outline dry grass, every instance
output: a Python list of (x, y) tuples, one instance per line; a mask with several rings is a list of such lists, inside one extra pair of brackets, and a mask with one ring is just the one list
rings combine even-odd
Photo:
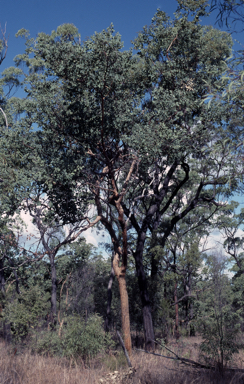
[[(110, 371), (118, 370), (120, 373), (126, 370), (124, 359), (122, 355), (101, 357), (92, 362), (89, 367), (85, 366), (82, 363), (76, 364), (65, 359), (46, 357), (35, 355), (25, 351), (17, 351), (1, 342), (0, 345), (0, 384), (90, 384), (99, 384), (102, 377), (104, 378)], [(244, 383), (244, 373), (225, 373), (224, 378), (217, 372), (212, 372), (184, 366), (178, 362), (139, 352), (134, 351), (131, 358), (132, 364), (137, 370), (132, 379), (124, 379), (123, 383), (144, 384), (234, 384)], [(194, 338), (182, 338), (179, 342), (171, 341), (168, 346), (172, 350), (181, 356), (194, 360), (198, 360), (198, 346), (201, 340), (196, 337)], [(233, 363), (236, 367), (243, 368), (244, 356), (243, 352), (238, 355)], [(109, 382), (120, 384), (119, 379), (115, 379)], [(159, 353), (165, 354), (169, 353), (164, 350), (159, 350)]]
[[(244, 384), (244, 372), (234, 372), (226, 371), (223, 377), (219, 372), (201, 369), (198, 369), (183, 365), (177, 361), (166, 359), (152, 355), (145, 354), (141, 352), (138, 352), (133, 354), (133, 365), (137, 370), (133, 383), (138, 384), (210, 384)], [(189, 338), (181, 338), (179, 341), (171, 340), (167, 346), (171, 350), (180, 356), (191, 360), (198, 361), (199, 357), (199, 346), (201, 342), (201, 337), (191, 337)], [(244, 353), (240, 352), (232, 363), (233, 366), (243, 369)], [(167, 350), (163, 349), (158, 351), (160, 353), (167, 356), (173, 356)]]
[(75, 364), (64, 359), (45, 357), (38, 355), (33, 355), (28, 352), (21, 353), (5, 346), (3, 342), (0, 345), (0, 384), (49, 384), (94, 384), (99, 382), (99, 378), (104, 374), (103, 368), (94, 369), (93, 367), (87, 368), (81, 365)]

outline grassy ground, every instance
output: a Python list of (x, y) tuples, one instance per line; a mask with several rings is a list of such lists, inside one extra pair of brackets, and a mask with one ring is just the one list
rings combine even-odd
[[(187, 367), (174, 361), (136, 351), (134, 350), (131, 358), (132, 364), (136, 371), (132, 376), (124, 375), (128, 371), (124, 356), (120, 353), (101, 356), (86, 366), (81, 362), (74, 362), (63, 359), (50, 357), (46, 356), (34, 355), (26, 351), (22, 351), (8, 346), (3, 341), (0, 345), (0, 384), (78, 384), (121, 383), (120, 378), (124, 376), (122, 383), (145, 384), (231, 384), (244, 383), (244, 373), (230, 373), (226, 372), (223, 378), (218, 372), (210, 372), (206, 370), (198, 369)], [(182, 338), (177, 342), (173, 340), (168, 344), (169, 348), (181, 356), (187, 358), (194, 360), (198, 360), (198, 346), (200, 342), (200, 338), (194, 337), (192, 338)], [(239, 368), (244, 368), (244, 354), (243, 352), (236, 356), (232, 364)], [(165, 350), (158, 350), (159, 353), (168, 354)], [(118, 373), (109, 376), (109, 372), (115, 371)]]

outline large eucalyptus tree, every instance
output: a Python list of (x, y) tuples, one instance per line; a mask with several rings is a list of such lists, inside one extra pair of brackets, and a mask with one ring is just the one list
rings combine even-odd
[[(237, 176), (241, 166), (235, 152), (229, 149), (226, 139), (228, 127), (223, 121), (224, 110), (221, 106), (209, 108), (204, 102), (210, 84), (221, 88), (220, 77), (226, 67), (225, 60), (230, 54), (232, 42), (229, 35), (209, 27), (202, 27), (198, 19), (205, 11), (206, 1), (197, 1), (179, 1), (181, 8), (172, 21), (164, 12), (158, 11), (154, 17), (150, 26), (144, 28), (135, 41), (136, 54), (123, 50), (119, 34), (115, 35), (112, 27), (93, 36), (82, 44), (76, 29), (73, 25), (63, 25), (50, 35), (40, 33), (36, 39), (27, 39), (27, 51), (16, 58), (16, 64), (25, 63), (29, 69), (25, 76), (26, 99), (14, 102), (25, 114), (17, 123), (24, 131), (33, 127), (32, 144), (39, 166), (33, 179), (47, 195), (57, 214), (66, 223), (87, 220), (88, 224), (101, 223), (110, 235), (114, 250), (113, 266), (119, 282), (122, 312), (122, 323), (127, 350), (131, 350), (128, 302), (125, 277), (128, 251), (127, 237), (134, 237), (136, 246), (129, 249), (134, 256), (142, 304), (146, 348), (154, 348), (154, 335), (149, 296), (143, 262), (146, 237), (151, 233), (155, 238), (160, 225), (160, 243), (162, 247), (177, 223), (198, 207), (204, 208), (221, 205), (218, 199), (219, 193), (227, 191), (229, 179)], [(88, 206), (94, 214), (92, 221), (85, 215)], [(24, 30), (18, 34), (25, 34)]]
[[(220, 192), (224, 193), (228, 190), (230, 178), (234, 181), (241, 172), (242, 167), (237, 153), (229, 148), (227, 141), (228, 125), (223, 123), (224, 107), (214, 105), (210, 108), (203, 102), (208, 90), (209, 83), (223, 88), (224, 84), (220, 82), (221, 75), (226, 68), (225, 59), (230, 55), (232, 42), (229, 35), (209, 27), (202, 27), (199, 22), (199, 18), (205, 11), (206, 2), (181, 1), (181, 10), (176, 14), (176, 18), (172, 21), (163, 12), (158, 11), (149, 27), (145, 27), (136, 40), (135, 47), (144, 65), (143, 69), (145, 92), (145, 96), (142, 106), (140, 125), (134, 127), (134, 133), (139, 139), (131, 144), (141, 156), (141, 160), (136, 182), (127, 195), (127, 204), (123, 207), (137, 235), (136, 247), (132, 251), (135, 259), (143, 310), (146, 341), (150, 347), (154, 338), (149, 300), (143, 263), (143, 253), (148, 233), (152, 233), (156, 239), (160, 227), (160, 243), (163, 247), (177, 223), (199, 207), (207, 212), (212, 207), (222, 206), (219, 200)], [(132, 143), (132, 137), (128, 137), (128, 142)]]
[[(36, 41), (27, 40), (27, 53), (16, 58), (17, 64), (24, 61), (30, 69), (25, 77), (27, 98), (16, 102), (27, 114), (17, 122), (21, 127), (34, 127), (32, 134), (34, 150), (36, 154), (37, 173), (33, 176), (33, 180), (47, 196), (58, 217), (62, 220), (63, 224), (87, 221), (87, 228), (99, 222), (104, 226), (110, 235), (114, 250), (114, 270), (119, 282), (122, 312), (122, 324), (127, 350), (131, 350), (129, 311), (125, 277), (127, 262), (127, 221), (122, 206), (122, 201), (139, 164), (138, 154), (123, 141), (123, 136), (131, 133), (134, 125), (138, 121), (141, 89), (136, 86), (138, 79), (137, 59), (132, 57), (132, 52), (121, 52), (122, 44), (119, 35), (115, 35), (112, 26), (107, 30), (93, 36), (81, 46), (76, 28), (71, 25), (63, 25), (51, 36), (40, 33)], [(34, 54), (34, 58), (29, 58), (29, 53)], [(26, 32), (20, 31), (20, 35)]]

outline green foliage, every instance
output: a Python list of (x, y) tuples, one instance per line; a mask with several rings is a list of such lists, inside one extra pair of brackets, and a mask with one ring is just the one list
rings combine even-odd
[(21, 286), (21, 292), (18, 296), (13, 289), (8, 292), (6, 299), (3, 320), (10, 324), (11, 328), (11, 331), (14, 341), (19, 342), (32, 332), (34, 328), (41, 325), (43, 321), (44, 316), (48, 313), (49, 309), (49, 295), (44, 293), (40, 286), (33, 286), (27, 289)]
[(99, 353), (103, 352), (113, 344), (110, 335), (105, 333), (102, 326), (102, 318), (95, 314), (90, 317), (86, 321), (77, 316), (69, 316), (65, 318), (64, 325), (59, 327), (61, 328), (56, 331), (46, 331), (39, 335), (36, 344), (34, 347), (40, 353), (47, 353), (51, 355), (55, 355), (64, 356), (70, 358), (76, 358), (80, 357), (87, 359), (94, 357)]
[(71, 39), (75, 37), (79, 36), (78, 31), (78, 29), (72, 24), (63, 24), (57, 28), (57, 35), (59, 35), (63, 38), (67, 39), (67, 38)]
[(183, 11), (188, 15), (192, 12), (195, 17), (197, 21), (199, 16), (205, 16), (209, 14), (205, 11), (208, 6), (209, 5), (207, 0), (197, 0), (199, 1), (191, 0), (177, 0), (177, 1), (179, 5), (177, 11)]
[(170, 307), (169, 300), (163, 297), (160, 302), (159, 310), (157, 311), (158, 323), (160, 327), (160, 330), (162, 334), (164, 340), (167, 341), (169, 334), (170, 321), (173, 316), (172, 312), (174, 309), (175, 308)]
[(198, 330), (203, 338), (201, 349), (204, 358), (211, 364), (218, 365), (219, 369), (223, 370), (224, 366), (231, 361), (233, 354), (237, 353), (241, 347), (238, 337), (240, 333), (240, 327), (242, 322), (241, 311), (235, 308), (234, 303), (236, 295), (228, 277), (225, 273), (226, 263), (223, 259), (215, 257), (208, 257), (206, 266), (202, 272), (205, 277), (198, 284), (197, 288), (200, 290), (199, 299), (197, 303), (198, 307), (197, 320)]
[(29, 34), (29, 31), (23, 28), (21, 28), (15, 35), (15, 37), (19, 37), (28, 38)]

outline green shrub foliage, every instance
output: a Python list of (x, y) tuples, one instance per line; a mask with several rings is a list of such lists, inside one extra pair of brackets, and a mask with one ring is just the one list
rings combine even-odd
[(35, 327), (40, 326), (43, 322), (45, 315), (47, 315), (49, 311), (49, 294), (44, 293), (40, 286), (36, 285), (31, 287), (27, 289), (21, 288), (21, 292), (18, 296), (14, 290), (9, 292), (7, 298), (9, 299), (6, 304), (4, 311), (3, 320), (9, 324), (11, 329), (12, 337), (15, 342), (19, 342), (31, 334)]
[(64, 356), (70, 358), (76, 358), (81, 357), (86, 360), (90, 358), (95, 357), (98, 353), (103, 352), (108, 348), (112, 346), (112, 341), (110, 335), (106, 334), (105, 333), (102, 326), (102, 318), (96, 314), (94, 314), (85, 321), (76, 315), (67, 317), (63, 323), (62, 321), (58, 330), (54, 331), (46, 331), (40, 334), (34, 347), (39, 353), (47, 353), (50, 355), (55, 355)]
[(225, 365), (232, 359), (233, 354), (238, 352), (241, 346), (238, 339), (240, 332), (240, 328), (242, 320), (240, 311), (234, 308), (235, 296), (231, 282), (226, 273), (226, 262), (219, 257), (211, 257), (207, 257), (207, 264), (203, 271), (202, 280), (198, 285), (199, 293), (197, 322), (198, 326), (197, 328), (203, 338), (200, 348), (204, 359), (210, 363), (218, 366), (220, 370), (223, 370)]

